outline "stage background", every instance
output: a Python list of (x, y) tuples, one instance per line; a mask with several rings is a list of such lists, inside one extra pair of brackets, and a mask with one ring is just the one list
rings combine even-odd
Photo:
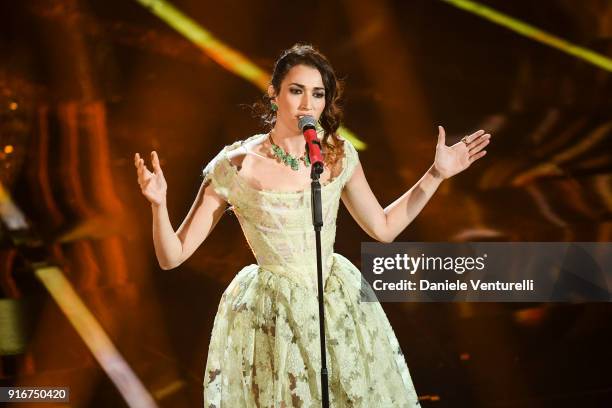
[[(37, 0), (0, 2), (0, 179), (5, 190), (27, 219), (27, 231), (2, 228), (0, 321), (2, 385), (23, 386), (45, 385), (70, 386), (73, 407), (119, 407), (128, 405), (79, 332), (35, 274), (35, 261), (56, 264), (159, 407), (190, 407), (202, 405), (202, 384), (209, 337), (220, 296), (237, 271), (254, 260), (235, 217), (227, 213), (196, 253), (182, 266), (166, 272), (157, 266), (151, 238), (151, 211), (136, 182), (133, 155), (138, 151), (148, 162), (151, 149), (158, 151), (168, 184), (168, 208), (176, 229), (191, 205), (200, 184), (202, 168), (223, 146), (263, 130), (248, 108), (263, 95), (261, 89), (217, 63), (216, 57), (197, 46), (135, 0)], [(433, 162), (438, 124), (446, 128), (449, 144), (482, 127), (494, 135), (487, 155), (464, 173), (444, 183), (426, 208), (395, 241), (609, 241), (612, 236), (611, 71), (440, 0), (311, 2), (175, 0), (171, 3), (218, 39), (268, 73), (280, 51), (300, 41), (314, 44), (329, 58), (345, 84), (345, 124), (367, 147), (359, 152), (369, 184), (384, 207), (413, 185)], [(402, 347), (423, 407), (602, 407), (612, 403), (610, 304), (527, 304), (407, 303), (383, 305)], [(484, 5), (610, 58), (612, 54), (612, 4), (608, 1), (485, 1)], [(335, 250), (359, 265), (360, 241), (372, 241), (341, 207)]]

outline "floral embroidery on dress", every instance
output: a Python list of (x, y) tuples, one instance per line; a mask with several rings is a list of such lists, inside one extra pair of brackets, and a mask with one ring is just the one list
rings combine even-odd
[[(227, 153), (262, 135), (256, 135), (244, 141), (238, 141), (224, 148), (203, 170), (204, 179), (211, 182), (216, 192), (231, 205), (257, 261), (239, 271), (222, 295), (214, 323), (207, 357), (204, 384), (204, 406), (217, 408), (264, 407), (321, 407), (320, 355), (315, 244), (311, 215), (310, 191), (288, 192), (259, 191), (241, 180)], [(341, 192), (358, 162), (358, 153), (349, 141), (345, 141), (341, 172), (322, 187), (324, 226), (320, 237), (324, 262), (324, 290), (330, 407), (420, 407), (401, 348), (380, 304), (375, 302), (361, 302), (362, 291), (369, 296), (375, 296), (369, 288), (363, 289), (361, 273), (349, 260), (333, 251), (336, 231), (336, 220)]]

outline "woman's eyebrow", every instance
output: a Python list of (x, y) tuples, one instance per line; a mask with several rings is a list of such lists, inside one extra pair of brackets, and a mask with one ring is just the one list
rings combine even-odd
[[(306, 88), (305, 87), (304, 85), (297, 83), (290, 83), (290, 85), (294, 85), (300, 87), (302, 89)], [(312, 89), (317, 90), (323, 90), (326, 88), (322, 87), (315, 87)]]

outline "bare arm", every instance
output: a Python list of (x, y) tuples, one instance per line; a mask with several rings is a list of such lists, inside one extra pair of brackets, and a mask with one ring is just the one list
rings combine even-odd
[(413, 187), (384, 209), (383, 209), (374, 195), (366, 179), (360, 162), (355, 169), (351, 178), (346, 184), (342, 194), (342, 199), (345, 205), (355, 220), (368, 235), (380, 242), (391, 242), (413, 221), (433, 195), (442, 181), (441, 177), (434, 172), (433, 165)]
[(153, 222), (153, 238), (156, 255), (161, 268), (165, 270), (172, 269), (178, 266), (188, 259), (209, 235), (223, 214), (226, 206), (225, 201), (216, 193), (212, 187), (203, 182), (189, 212), (176, 232), (172, 229), (166, 205), (158, 206), (152, 204)]
[(151, 203), (153, 219), (153, 238), (155, 251), (160, 267), (166, 270), (174, 268), (187, 260), (210, 233), (222, 215), (225, 207), (225, 202), (206, 181), (202, 182), (194, 203), (178, 230), (175, 233), (170, 221), (166, 203), (166, 195), (167, 185), (156, 153), (152, 152), (153, 173), (149, 171), (144, 164), (144, 160), (136, 153), (135, 162), (138, 173), (138, 180), (143, 194)]
[(434, 163), (414, 186), (387, 207), (383, 209), (374, 195), (365, 177), (362, 166), (358, 163), (351, 177), (345, 186), (342, 195), (343, 202), (355, 220), (368, 235), (381, 242), (391, 242), (414, 220), (434, 194), (442, 181), (466, 169), (475, 161), (484, 156), (487, 152), (482, 150), (489, 142), (490, 134), (485, 134), (484, 130), (479, 130), (458, 143), (449, 147), (445, 145), (445, 133), (443, 128), (439, 126), (439, 132)]

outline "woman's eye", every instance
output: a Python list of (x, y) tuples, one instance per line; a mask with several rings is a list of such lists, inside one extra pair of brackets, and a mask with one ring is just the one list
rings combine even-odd
[(316, 93), (313, 95), (317, 98), (324, 98), (325, 94), (323, 93)]
[(291, 90), (290, 88), (290, 92), (293, 94), (298, 94), (302, 91), (301, 90), (296, 88), (292, 88)]

